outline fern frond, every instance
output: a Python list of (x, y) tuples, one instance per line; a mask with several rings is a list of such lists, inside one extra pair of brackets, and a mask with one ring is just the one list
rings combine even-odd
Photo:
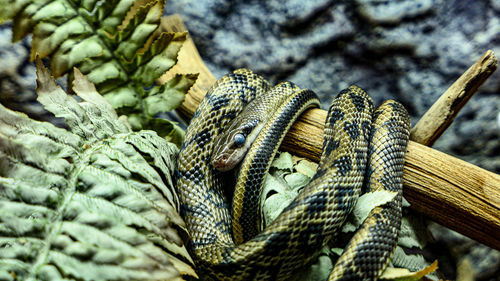
[(176, 64), (179, 50), (186, 39), (187, 33), (173, 33), (159, 32), (159, 26), (164, 7), (163, 0), (119, 0), (97, 1), (59, 0), (18, 0), (10, 1), (0, 0), (5, 18), (11, 18), (13, 22), (13, 40), (16, 41), (33, 32), (31, 56), (32, 61), (37, 56), (51, 58), (51, 68), (55, 77), (66, 74), (76, 67), (95, 85), (97, 89), (112, 105), (121, 114), (128, 115), (133, 129), (161, 129), (161, 136), (171, 135), (172, 140), (181, 138), (179, 131), (171, 121), (159, 121), (161, 123), (169, 123), (170, 132), (158, 127), (158, 121), (152, 121), (157, 114), (169, 111), (178, 106), (183, 100), (185, 94), (198, 78), (196, 74), (179, 75), (163, 85), (154, 85), (154, 81)]
[(49, 123), (32, 120), (24, 114), (12, 111), (0, 105), (0, 234), (0, 279), (4, 280), (182, 280), (182, 276), (196, 276), (191, 259), (179, 235), (186, 232), (183, 220), (177, 213), (179, 202), (173, 189), (172, 174), (175, 168), (177, 148), (152, 131), (132, 132), (125, 118), (119, 118), (110, 104), (98, 94), (93, 85), (76, 69), (73, 91), (80, 97), (79, 102), (58, 87), (41, 61), (37, 60), (38, 88), (39, 100), (46, 108), (57, 116), (64, 117), (72, 132), (55, 127)]

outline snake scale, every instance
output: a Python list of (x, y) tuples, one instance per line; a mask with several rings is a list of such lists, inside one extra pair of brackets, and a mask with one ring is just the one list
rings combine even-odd
[[(311, 90), (302, 90), (292, 83), (285, 82), (272, 87), (265, 79), (249, 70), (239, 69), (220, 78), (202, 100), (187, 130), (178, 160), (176, 175), (176, 186), (181, 202), (181, 212), (190, 234), (188, 246), (201, 274), (211, 280), (289, 280), (297, 270), (313, 259), (322, 247), (336, 235), (362, 191), (389, 190), (397, 194), (392, 201), (373, 210), (348, 244), (332, 270), (328, 280), (376, 280), (386, 266), (395, 248), (399, 233), (401, 214), (403, 160), (408, 140), (410, 123), (408, 114), (402, 105), (394, 101), (387, 101), (375, 110), (371, 98), (360, 88), (352, 86), (340, 92), (331, 104), (325, 124), (322, 156), (316, 173), (310, 182), (270, 225), (261, 231), (255, 213), (258, 203), (255, 198), (260, 192), (252, 185), (261, 184), (277, 149), (291, 123), (307, 108), (317, 106), (318, 100)], [(218, 166), (222, 160), (213, 156), (223, 146), (244, 147), (246, 152), (249, 138), (255, 139), (240, 167), (233, 203), (226, 199), (235, 185), (233, 174)], [(267, 114), (271, 120), (264, 125), (255, 124), (260, 114)], [(232, 127), (239, 128), (239, 136), (234, 136)], [(252, 131), (256, 127), (263, 130), (258, 135)], [(231, 168), (238, 163), (230, 163)]]

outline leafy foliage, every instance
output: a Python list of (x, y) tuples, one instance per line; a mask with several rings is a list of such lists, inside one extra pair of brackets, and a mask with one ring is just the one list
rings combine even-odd
[(177, 75), (163, 85), (153, 85), (154, 81), (176, 64), (178, 52), (186, 39), (187, 33), (173, 33), (159, 32), (159, 26), (164, 6), (163, 0), (119, 0), (97, 1), (59, 0), (18, 0), (12, 1), (0, 0), (2, 16), (0, 20), (13, 19), (13, 41), (20, 40), (29, 33), (33, 33), (31, 57), (32, 61), (38, 54), (42, 58), (51, 57), (51, 68), (55, 77), (61, 76), (71, 71), (74, 66), (80, 69), (120, 114), (128, 115), (130, 123), (134, 130), (145, 129), (153, 129), (174, 140), (180, 140), (182, 132), (172, 122), (153, 118), (157, 114), (169, 111), (180, 105), (186, 93), (196, 80), (197, 74)]
[(64, 118), (71, 132), (56, 127), (49, 123), (32, 120), (23, 114), (9, 110), (0, 105), (0, 249), (0, 280), (182, 280), (181, 275), (197, 276), (192, 268), (192, 261), (183, 245), (179, 234), (185, 234), (184, 223), (176, 211), (179, 203), (173, 188), (171, 175), (175, 167), (177, 148), (152, 131), (132, 132), (125, 117), (118, 117), (111, 105), (97, 93), (94, 86), (76, 69), (73, 90), (79, 97), (80, 103), (55, 84), (48, 71), (38, 59), (37, 66), (39, 101), (56, 116)]
[[(293, 156), (286, 152), (281, 152), (273, 161), (270, 172), (266, 177), (263, 189), (261, 203), (264, 221), (264, 226), (272, 222), (281, 212), (284, 208), (290, 204), (303, 187), (307, 185), (316, 172), (317, 164), (299, 157)], [(343, 248), (352, 235), (361, 225), (373, 208), (383, 205), (395, 197), (395, 193), (387, 191), (365, 193), (359, 198), (349, 219), (343, 227), (339, 236), (335, 239), (335, 245), (326, 246), (320, 253), (316, 261), (307, 268), (299, 273), (297, 280), (326, 280), (332, 269), (337, 259), (343, 252)], [(406, 254), (402, 247), (411, 248), (422, 248), (425, 242), (421, 237), (427, 235), (418, 226), (418, 220), (411, 216), (404, 216), (402, 222), (402, 229), (396, 249), (391, 261), (392, 267), (387, 268), (383, 278), (387, 280), (418, 280), (436, 270), (437, 262), (429, 266), (421, 254)]]

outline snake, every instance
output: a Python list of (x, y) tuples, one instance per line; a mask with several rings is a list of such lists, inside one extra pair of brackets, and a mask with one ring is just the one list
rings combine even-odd
[(315, 258), (323, 246), (335, 239), (361, 193), (382, 190), (390, 191), (395, 196), (388, 203), (374, 208), (345, 247), (330, 273), (328, 280), (377, 280), (388, 264), (397, 244), (402, 217), (402, 184), (404, 157), (409, 136), (410, 122), (408, 113), (400, 103), (390, 99), (375, 109), (372, 99), (359, 87), (351, 86), (341, 91), (333, 100), (329, 108), (324, 127), (322, 153), (315, 175), (273, 222), (262, 229), (259, 214), (259, 199), (261, 187), (274, 157), (287, 131), (302, 113), (308, 109), (319, 106), (318, 98), (313, 91), (301, 88), (291, 82), (282, 82), (273, 86), (263, 77), (247, 69), (238, 69), (218, 79), (201, 101), (191, 120), (180, 148), (175, 175), (175, 184), (180, 201), (180, 212), (188, 229), (187, 247), (195, 262), (199, 274), (208, 280), (291, 280), (297, 272)]

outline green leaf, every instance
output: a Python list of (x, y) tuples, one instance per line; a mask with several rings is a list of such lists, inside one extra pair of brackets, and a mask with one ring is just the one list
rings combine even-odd
[(0, 0), (0, 24), (13, 17), (13, 15), (21, 8), (19, 7), (21, 3), (17, 3), (16, 7), (9, 6), (9, 4), (12, 5), (9, 0)]
[(149, 96), (144, 99), (144, 110), (147, 114), (147, 115), (152, 117), (159, 113), (164, 113), (176, 108), (184, 101), (185, 93), (189, 90), (196, 80), (198, 75), (197, 74), (191, 75), (180, 75), (176, 75), (166, 83), (160, 86), (156, 86), (149, 90), (147, 94)]
[(261, 199), (261, 203), (264, 221), (266, 226), (270, 224), (281, 212), (297, 195), (297, 190), (295, 190), (287, 184), (285, 180), (279, 175), (275, 175), (267, 174), (263, 187)]
[(332, 262), (331, 258), (329, 257), (329, 253), (327, 248), (323, 248), (320, 252), (318, 257), (316, 261), (308, 267), (302, 271), (298, 273), (298, 278), (295, 280), (306, 281), (310, 281), (327, 280), (330, 273), (333, 268), (334, 264)]
[(360, 196), (352, 212), (347, 221), (342, 228), (342, 232), (347, 233), (356, 231), (374, 208), (385, 204), (394, 199), (398, 192), (394, 192), (383, 190), (377, 190), (379, 191), (369, 192), (364, 194)]
[[(96, 85), (97, 90), (107, 98), (120, 115), (130, 115), (132, 129), (137, 130), (154, 127), (148, 124), (157, 113), (169, 111), (180, 105), (189, 89), (197, 79), (197, 75), (189, 74), (178, 75), (164, 85), (155, 86), (153, 83), (176, 64), (179, 51), (187, 37), (187, 33), (176, 33), (158, 32), (164, 7), (164, 1), (154, 0), (138, 0), (83, 1), (57, 0), (16, 0), (2, 5), (2, 19), (9, 18), (13, 20), (13, 40), (19, 40), (33, 32), (31, 57), (33, 61), (38, 54), (41, 58), (50, 57), (53, 76), (58, 77), (66, 74), (76, 67)], [(175, 134), (171, 139), (177, 138), (179, 134)]]
[(136, 89), (135, 89), (129, 85), (119, 88), (112, 92), (108, 93), (105, 97), (111, 105), (115, 108), (133, 108), (140, 107), (141, 100), (138, 94)]
[(148, 122), (148, 127), (144, 129), (156, 131), (159, 135), (164, 136), (166, 140), (177, 145), (179, 147), (181, 144), (184, 137), (185, 132), (178, 126), (174, 122), (164, 119), (156, 118)]
[(133, 60), (136, 53), (145, 44), (149, 37), (149, 35), (157, 29), (157, 20), (161, 15), (163, 11), (163, 6), (158, 2), (151, 2), (139, 8), (134, 16), (126, 25), (123, 29), (119, 31), (115, 41), (118, 46), (115, 54), (122, 56), (125, 60), (129, 61)]
[(315, 175), (317, 168), (318, 164), (317, 164), (306, 159), (302, 159), (294, 166), (295, 170), (300, 173), (307, 176), (307, 177), (311, 178)]
[(301, 173), (296, 172), (285, 176), (284, 178), (285, 180), (289, 185), (292, 189), (297, 191), (308, 184), (311, 178)]
[(183, 129), (174, 123), (173, 122), (173, 127), (170, 133), (164, 135), (166, 141), (176, 144), (179, 148), (184, 138), (185, 132)]
[(271, 165), (271, 167), (274, 167), (278, 169), (292, 171), (293, 169), (293, 163), (291, 154), (287, 152), (279, 152), (278, 156), (274, 159)]
[(74, 75), (73, 91), (79, 96), (80, 102), (67, 95), (54, 81), (39, 59), (37, 66), (39, 100), (48, 110), (65, 119), (71, 132), (44, 122), (35, 121), (21, 113), (12, 111), (0, 105), (0, 218), (2, 233), (0, 240), (0, 278), (12, 280), (14, 276), (20, 280), (181, 280), (183, 275), (197, 277), (193, 269), (193, 262), (182, 242), (181, 235), (187, 235), (184, 223), (178, 213), (179, 201), (174, 190), (172, 176), (178, 151), (175, 145), (167, 142), (152, 131), (132, 132), (126, 119), (119, 117), (106, 99), (99, 95), (93, 85), (77, 70)]
[(400, 247), (396, 247), (394, 254), (391, 260), (391, 262), (394, 267), (401, 268), (405, 268), (410, 270), (411, 271), (418, 271), (424, 268), (429, 265), (421, 254), (414, 254), (412, 253), (408, 254)]
[(343, 249), (341, 248), (332, 248), (330, 249), (332, 253), (333, 254), (337, 256), (339, 256), (343, 253)]
[[(267, 176), (264, 184), (261, 204), (265, 223), (269, 225), (297, 195), (299, 191), (314, 175), (317, 165), (307, 160), (292, 156), (288, 153), (281, 152), (273, 162), (271, 171)], [(417, 254), (406, 254), (402, 247), (421, 247), (425, 243), (424, 226), (418, 218), (408, 216), (403, 218), (400, 238), (391, 262), (394, 267), (407, 268), (413, 271), (419, 271), (429, 265), (422, 256)], [(349, 241), (351, 233), (356, 231), (371, 211), (376, 207), (381, 206), (394, 199), (397, 193), (388, 191), (376, 191), (360, 196), (349, 219), (344, 225), (336, 242)], [(329, 245), (324, 248), (317, 261), (312, 263), (311, 267), (305, 269), (299, 273), (299, 280), (326, 280), (336, 259), (342, 254), (344, 245)]]
[(402, 219), (401, 229), (398, 244), (407, 248), (415, 247), (421, 249), (423, 249), (427, 245), (428, 241), (428, 233), (426, 225), (422, 218), (418, 216), (412, 215), (408, 215)]
[(138, 54), (134, 62), (138, 69), (134, 72), (134, 77), (140, 81), (145, 85), (149, 85), (163, 74), (169, 69), (174, 66), (177, 61), (177, 56), (182, 45), (186, 39), (187, 33), (162, 33), (153, 43), (149, 49), (143, 54)]

